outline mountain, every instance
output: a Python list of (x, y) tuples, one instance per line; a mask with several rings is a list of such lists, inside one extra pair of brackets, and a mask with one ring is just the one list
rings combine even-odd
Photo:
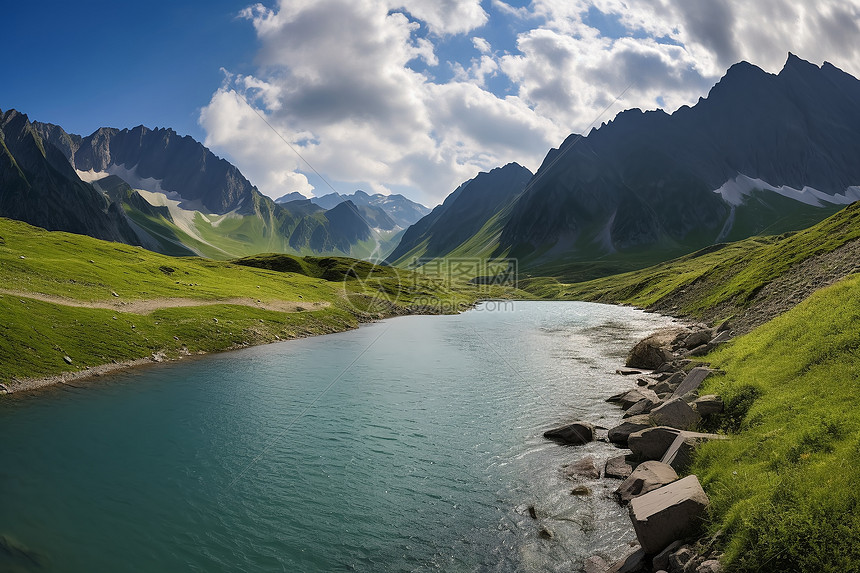
[(330, 209), (345, 201), (350, 200), (357, 206), (376, 207), (382, 210), (394, 221), (396, 225), (404, 229), (415, 223), (424, 216), (430, 213), (430, 209), (399, 194), (386, 195), (380, 194), (369, 195), (362, 190), (358, 190), (351, 195), (343, 195), (335, 192), (310, 199), (316, 204), (326, 209)]
[(45, 144), (26, 116), (13, 110), (0, 113), (0, 215), (29, 222), (49, 230), (66, 230), (81, 234), (89, 234), (97, 238), (140, 245), (140, 240), (127, 223), (122, 212), (103, 195), (79, 179), (60, 151), (54, 146)]
[(283, 204), (288, 203), (294, 201), (300, 201), (308, 199), (300, 193), (296, 192), (292, 192), (275, 199), (275, 203), (279, 204)]
[(100, 128), (88, 137), (67, 133), (61, 126), (29, 121), (28, 117), (13, 110), (2, 114), (3, 159), (0, 163), (0, 215), (56, 230), (63, 230), (136, 245), (169, 255), (200, 255), (220, 259), (269, 252), (309, 255), (342, 255), (381, 258), (394, 247), (401, 231), (383, 211), (350, 203), (330, 216), (299, 194), (286, 195), (280, 205), (260, 193), (235, 167), (190, 137), (180, 136), (170, 129), (151, 129), (141, 126), (131, 129)]
[[(827, 63), (819, 67), (790, 54), (780, 74), (770, 74), (744, 61), (731, 67), (705, 98), (670, 115), (661, 111), (627, 110), (585, 136), (571, 134), (558, 149), (552, 149), (512, 206), (490, 255), (519, 258), (520, 266), (536, 274), (557, 274), (579, 279), (639, 268), (716, 243), (748, 237), (760, 233), (774, 234), (807, 227), (860, 197), (860, 81)], [(398, 247), (391, 257), (402, 257), (404, 251)], [(474, 246), (467, 254), (487, 249)], [(442, 232), (437, 222), (433, 234)]]
[(493, 254), (501, 232), (509, 214), (509, 210), (533, 175), (529, 170), (515, 163), (481, 174), (464, 183), (429, 214), (407, 229), (396, 249), (389, 255), (388, 260), (395, 264), (410, 264), (416, 259), (430, 259), (462, 253), (469, 256), (485, 256)]

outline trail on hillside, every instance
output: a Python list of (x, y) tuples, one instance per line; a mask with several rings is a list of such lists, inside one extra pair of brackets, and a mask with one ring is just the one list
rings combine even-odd
[(238, 297), (214, 300), (205, 300), (175, 297), (167, 297), (128, 301), (119, 299), (112, 301), (84, 301), (47, 294), (4, 289), (0, 289), (0, 294), (31, 299), (64, 306), (113, 310), (118, 312), (145, 315), (161, 309), (221, 305), (233, 305), (244, 306), (273, 311), (291, 313), (318, 310), (330, 306), (330, 302), (276, 301), (263, 301), (255, 299)]

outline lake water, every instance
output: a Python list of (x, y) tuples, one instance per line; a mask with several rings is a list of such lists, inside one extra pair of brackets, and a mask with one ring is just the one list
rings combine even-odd
[[(562, 422), (586, 419), (609, 428), (622, 414), (603, 400), (634, 383), (614, 373), (635, 340), (669, 320), (633, 309), (584, 303), (492, 302), (458, 316), (413, 316), (375, 323), (350, 332), (271, 345), (146, 368), (0, 401), (0, 570), (76, 572), (113, 571), (165, 572), (306, 571), (574, 571), (594, 552), (615, 558), (634, 537), (625, 511), (607, 497), (617, 484), (611, 480), (584, 482), (594, 493), (584, 497), (569, 495), (575, 483), (563, 477), (560, 467), (590, 453), (601, 460), (618, 453), (611, 445), (599, 442), (574, 449), (543, 440), (541, 432)], [(552, 540), (538, 537), (541, 526), (554, 532)], [(528, 516), (528, 505), (537, 507), (538, 521)]]

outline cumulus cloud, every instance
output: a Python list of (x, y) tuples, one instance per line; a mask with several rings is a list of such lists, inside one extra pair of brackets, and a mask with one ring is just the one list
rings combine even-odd
[[(825, 60), (860, 76), (860, 0), (821, 0), (813, 5), (796, 0), (533, 0), (527, 7), (514, 7), (502, 0), (282, 0), (273, 9), (257, 3), (240, 14), (254, 25), (260, 45), (253, 75), (225, 74), (225, 82), (201, 111), (200, 120), (210, 146), (229, 155), (262, 191), (274, 197), (295, 190), (308, 194), (312, 187), (303, 173), (311, 172), (290, 146), (328, 178), (350, 188), (416, 190), (412, 197), (432, 204), (475, 173), (513, 160), (535, 169), (549, 148), (574, 131), (582, 133), (628, 107), (673, 109), (697, 101), (734, 62), (745, 59), (772, 72), (779, 71), (789, 51), (820, 64)], [(497, 47), (498, 30), (514, 30), (507, 52)], [(452, 37), (468, 47), (452, 56)], [(289, 142), (290, 147), (266, 125), (266, 121)]]

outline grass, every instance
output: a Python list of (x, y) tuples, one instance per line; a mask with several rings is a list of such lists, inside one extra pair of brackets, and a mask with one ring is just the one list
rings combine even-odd
[(699, 476), (711, 499), (712, 529), (726, 532), (726, 562), (732, 571), (804, 571), (841, 572), (857, 570), (860, 559), (860, 489), (860, 410), (856, 407), (860, 389), (860, 276), (855, 275), (820, 291), (790, 311), (706, 357), (726, 374), (708, 379), (702, 393), (720, 393), (729, 405), (730, 414), (724, 417), (726, 428), (734, 432), (731, 440), (710, 443), (702, 447), (691, 471)]
[[(13, 385), (16, 380), (46, 377), (108, 363), (141, 359), (160, 352), (171, 358), (186, 353), (209, 352), (295, 337), (334, 332), (356, 327), (360, 321), (414, 312), (457, 312), (483, 297), (517, 296), (515, 291), (434, 280), (419, 274), (340, 257), (296, 257), (288, 255), (261, 255), (233, 261), (217, 261), (194, 257), (169, 257), (134, 247), (61, 232), (49, 232), (20, 222), (0, 219), (0, 382)], [(272, 305), (291, 302), (303, 311), (281, 312), (235, 303), (235, 298)], [(147, 314), (123, 312), (122, 304), (153, 300), (156, 310)], [(165, 299), (186, 299), (206, 306), (159, 307)], [(117, 308), (88, 308), (110, 304)], [(66, 355), (72, 359), (71, 366), (63, 360)]]
[(677, 314), (699, 317), (715, 308), (720, 308), (724, 319), (743, 311), (762, 288), (785, 273), (794, 265), (816, 255), (830, 252), (850, 241), (860, 238), (860, 204), (855, 203), (812, 227), (796, 233), (767, 237), (757, 237), (734, 243), (716, 245), (686, 256), (641, 270), (575, 284), (567, 284), (551, 278), (540, 278), (523, 281), (522, 288), (541, 298), (556, 298), (630, 304), (642, 307), (653, 307), (671, 297), (678, 297), (678, 307), (671, 310)]

